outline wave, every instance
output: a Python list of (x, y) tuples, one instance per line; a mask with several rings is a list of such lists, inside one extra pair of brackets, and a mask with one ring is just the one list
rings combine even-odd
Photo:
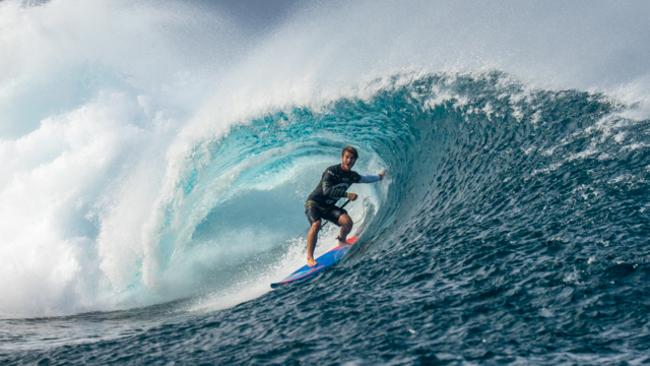
[[(390, 170), (387, 184), (357, 187), (364, 199), (349, 208), (363, 236), (360, 248), (370, 259), (398, 252), (416, 255), (416, 246), (395, 245), (415, 241), (419, 236), (453, 229), (455, 236), (486, 238), (494, 226), (514, 226), (527, 220), (557, 225), (545, 217), (543, 191), (564, 183), (561, 198), (574, 204), (565, 215), (587, 215), (604, 192), (643, 186), (648, 174), (644, 87), (645, 70), (621, 76), (607, 89), (587, 69), (577, 79), (564, 75), (554, 87), (539, 87), (538, 77), (550, 75), (537, 65), (528, 73), (519, 61), (504, 61), (485, 48), (475, 61), (457, 64), (475, 51), (468, 45), (452, 51), (455, 42), (441, 41), (430, 47), (402, 45), (384, 62), (368, 61), (387, 48), (366, 40), (375, 33), (337, 38), (305, 23), (351, 26), (348, 18), (333, 10), (318, 18), (318, 9), (304, 8), (296, 19), (282, 24), (267, 38), (257, 38), (238, 32), (234, 21), (211, 7), (174, 4), (157, 7), (147, 3), (69, 2), (26, 7), (12, 1), (0, 4), (1, 31), (15, 55), (4, 60), (3, 89), (0, 153), (4, 165), (0, 178), (1, 256), (0, 313), (3, 317), (53, 315), (133, 307), (200, 295), (208, 308), (229, 306), (264, 293), (269, 283), (301, 263), (306, 222), (301, 205), (325, 166), (335, 163), (342, 145), (351, 144), (361, 149), (358, 171)], [(341, 60), (346, 53), (333, 46), (328, 55), (315, 56), (321, 40), (363, 44), (351, 61), (324, 65), (325, 60)], [(563, 175), (577, 164), (593, 165), (591, 174), (569, 183)], [(290, 61), (283, 58), (294, 43), (306, 44)], [(616, 91), (629, 83), (639, 86), (632, 96)], [(442, 3), (427, 12), (452, 11), (455, 5)], [(20, 25), (20, 19), (44, 26), (41, 30)], [(131, 56), (144, 45), (149, 45), (141, 59)], [(98, 21), (110, 13), (119, 25)], [(389, 30), (382, 33), (386, 40), (400, 40)], [(381, 19), (391, 12), (370, 7)], [(321, 244), (336, 236), (331, 226)], [(584, 90), (595, 86), (611, 93)], [(450, 31), (443, 25), (438, 30), (447, 36)], [(367, 61), (374, 66), (362, 73)], [(556, 49), (541, 59), (558, 54)], [(415, 56), (424, 63), (411, 63)]]

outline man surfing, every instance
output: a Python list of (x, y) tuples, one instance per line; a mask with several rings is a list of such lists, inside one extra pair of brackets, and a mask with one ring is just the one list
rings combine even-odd
[(307, 199), (305, 206), (305, 213), (311, 225), (307, 235), (307, 263), (311, 268), (317, 264), (313, 256), (318, 234), (322, 226), (322, 219), (329, 221), (340, 227), (340, 232), (337, 238), (339, 245), (346, 245), (346, 239), (352, 228), (353, 222), (345, 209), (337, 207), (335, 203), (341, 198), (345, 197), (351, 201), (357, 200), (358, 194), (346, 191), (354, 183), (373, 183), (383, 179), (386, 172), (382, 171), (376, 175), (361, 176), (356, 172), (351, 170), (359, 156), (357, 150), (351, 146), (345, 146), (341, 153), (341, 164), (334, 165), (327, 168), (322, 175), (321, 181)]

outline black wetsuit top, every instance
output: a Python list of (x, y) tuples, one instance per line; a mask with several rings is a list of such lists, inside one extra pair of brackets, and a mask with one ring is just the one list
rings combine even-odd
[(356, 171), (344, 171), (339, 163), (327, 168), (322, 175), (321, 181), (318, 185), (308, 197), (307, 204), (311, 201), (323, 206), (332, 206), (341, 198), (346, 196), (346, 191), (353, 183), (357, 183), (361, 180), (361, 176)]

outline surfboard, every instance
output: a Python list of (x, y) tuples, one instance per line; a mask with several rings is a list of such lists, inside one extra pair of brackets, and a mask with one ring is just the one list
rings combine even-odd
[(347, 240), (348, 245), (338, 245), (315, 259), (317, 263), (313, 268), (306, 265), (301, 267), (284, 279), (278, 282), (271, 283), (271, 288), (276, 288), (280, 286), (303, 281), (310, 279), (337, 264), (348, 253), (352, 246), (359, 239), (355, 236), (349, 236)]

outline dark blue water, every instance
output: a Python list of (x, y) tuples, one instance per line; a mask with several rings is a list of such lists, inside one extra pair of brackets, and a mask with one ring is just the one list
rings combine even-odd
[[(144, 308), (52, 318), (0, 320), (0, 359), (2, 363), (89, 364), (509, 364), (650, 364), (650, 247), (650, 121), (624, 118), (625, 106), (603, 95), (576, 90), (532, 90), (499, 72), (471, 75), (431, 74), (384, 86), (370, 97), (338, 99), (319, 111), (303, 105), (280, 110), (233, 128), (226, 137), (211, 141), (188, 168), (178, 187), (189, 197), (240, 161), (254, 161), (231, 184), (232, 191), (261, 174), (288, 171), (299, 162), (314, 160), (313, 176), (298, 175), (295, 181), (253, 191), (234, 192), (239, 199), (216, 203), (192, 230), (191, 239), (197, 242), (227, 230), (219, 224), (225, 220), (243, 227), (258, 225), (279, 232), (282, 238), (304, 234), (308, 224), (301, 211), (302, 199), (312, 188), (329, 159), (336, 163), (341, 146), (351, 143), (360, 149), (359, 171), (385, 166), (391, 179), (364, 203), (362, 239), (343, 263), (308, 283), (280, 288), (230, 308), (196, 310), (194, 304), (206, 295), (221, 296), (219, 291), (243, 273), (269, 270), (290, 252), (287, 244), (252, 249), (244, 261), (222, 264), (183, 300)], [(161, 235), (162, 245), (176, 234), (167, 230)]]

